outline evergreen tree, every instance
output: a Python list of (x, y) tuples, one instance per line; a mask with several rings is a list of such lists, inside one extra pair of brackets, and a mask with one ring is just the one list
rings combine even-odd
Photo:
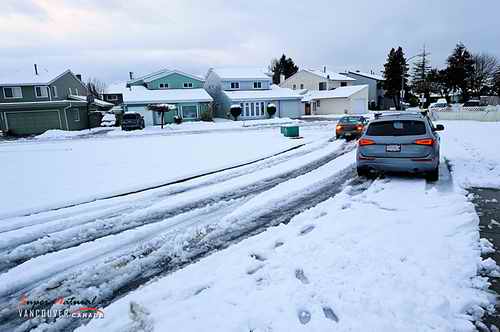
[(448, 67), (447, 69), (448, 75), (448, 82), (450, 90), (459, 90), (461, 93), (463, 101), (468, 101), (470, 94), (470, 89), (472, 85), (472, 80), (474, 69), (474, 61), (472, 56), (463, 43), (458, 43), (452, 53), (447, 60)]
[(443, 97), (448, 99), (450, 91), (450, 85), (448, 77), (448, 70), (446, 69), (439, 70), (436, 68), (431, 69), (427, 77), (430, 84), (430, 91), (439, 94)]
[(284, 53), (279, 59), (272, 59), (270, 69), (273, 74), (272, 80), (274, 84), (280, 84), (280, 75), (284, 75), (286, 79), (296, 73), (300, 69), (295, 64), (293, 60), (289, 57), (287, 58)]
[(401, 47), (398, 47), (397, 51), (393, 47), (389, 52), (386, 64), (384, 66), (384, 76), (385, 80), (383, 83), (384, 90), (386, 91), (386, 95), (392, 97), (395, 105), (398, 109), (402, 109), (401, 100), (401, 92), (403, 87), (402, 85), (407, 83), (408, 71), (408, 67), (406, 59), (403, 51)]

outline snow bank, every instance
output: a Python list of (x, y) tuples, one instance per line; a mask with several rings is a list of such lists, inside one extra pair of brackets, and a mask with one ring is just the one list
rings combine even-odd
[(446, 130), (441, 133), (441, 152), (444, 157), (449, 160), (452, 169), (453, 181), (463, 187), (469, 187), (473, 186), (484, 187), (500, 187), (500, 149), (497, 144), (500, 140), (500, 123), (465, 121), (451, 121), (443, 122)]
[(48, 130), (42, 134), (36, 136), (35, 138), (39, 140), (44, 140), (65, 139), (93, 135), (103, 131), (109, 130), (105, 128), (93, 128), (90, 130), (86, 129), (77, 131), (68, 131), (57, 129)]
[(489, 304), (488, 296), (481, 288), (487, 285), (476, 278), (477, 267), (481, 264), (477, 230), (478, 220), (473, 207), (462, 194), (454, 192), (441, 192), (432, 187), (428, 188), (423, 180), (396, 179), (375, 181), (366, 191), (359, 193), (359, 188), (346, 188), (343, 192), (294, 218), (288, 225), (281, 225), (241, 242), (133, 292), (104, 309), (105, 319), (93, 321), (77, 331), (129, 331), (137, 322), (129, 308), (140, 307), (148, 324), (165, 331), (336, 331), (390, 331), (470, 331), (474, 329), (468, 310)]

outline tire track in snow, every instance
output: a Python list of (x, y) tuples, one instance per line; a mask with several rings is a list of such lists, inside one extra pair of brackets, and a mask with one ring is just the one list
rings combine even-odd
[[(105, 261), (98, 265), (84, 269), (81, 265), (78, 270), (67, 272), (35, 285), (31, 285), (24, 289), (29, 296), (34, 296), (42, 294), (47, 297), (58, 296), (69, 296), (82, 293), (86, 289), (92, 288), (99, 291), (102, 305), (107, 305), (124, 294), (153, 278), (175, 270), (213, 252), (261, 231), (277, 223), (287, 222), (295, 215), (332, 196), (341, 189), (341, 185), (353, 177), (355, 171), (352, 167), (333, 178), (329, 178), (323, 184), (308, 192), (305, 197), (298, 196), (289, 201), (289, 205), (273, 210), (260, 216), (253, 222), (245, 223), (238, 233), (234, 228), (231, 232), (217, 237), (207, 237), (206, 234), (213, 232), (210, 227), (205, 228), (203, 233), (198, 229), (193, 229), (183, 240), (179, 241), (179, 234), (165, 234), (155, 242), (164, 244), (156, 250), (150, 246), (146, 245), (137, 246), (135, 250), (119, 257)], [(17, 325), (19, 321), (12, 321), (16, 313), (1, 311), (2, 313), (1, 323)], [(54, 326), (61, 326), (74, 328), (80, 322), (66, 322), (60, 319)], [(337, 155), (321, 165), (317, 165), (300, 173), (305, 174), (317, 168), (333, 162)], [(10, 296), (10, 306), (18, 300), (16, 296)], [(9, 303), (5, 303), (2, 307), (8, 311)], [(281, 182), (291, 179), (284, 178)], [(302, 174), (294, 173), (297, 177)]]

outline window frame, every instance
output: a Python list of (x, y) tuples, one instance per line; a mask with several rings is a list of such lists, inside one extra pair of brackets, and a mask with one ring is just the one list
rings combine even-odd
[[(34, 87), (35, 93), (35, 98), (49, 98), (49, 95), (48, 86), (39, 85)], [(39, 96), (37, 92), (37, 89), (39, 89), (42, 93), (44, 89), (46, 93), (46, 95), (43, 95), (43, 94)]]
[(300, 89), (303, 90), (304, 88), (304, 83), (301, 83), (300, 85)]
[[(199, 118), (199, 109), (198, 105), (181, 105), (181, 111), (183, 120), (184, 119), (191, 120), (195, 120)], [(195, 107), (196, 111), (196, 116), (194, 117), (185, 117), (184, 112), (184, 107)]]
[(236, 81), (232, 81), (231, 83), (230, 81), (230, 88), (233, 89), (238, 89), (239, 91), (240, 87), (240, 82)]
[(256, 89), (262, 89), (262, 82), (260, 81), (254, 81), (253, 84), (253, 88)]
[(75, 108), (74, 111), (76, 111), (74, 118), (75, 123), (76, 122), (80, 122), (81, 121), (80, 114), (80, 110), (77, 108)]
[(193, 88), (193, 83), (191, 82), (184, 82), (183, 84), (183, 88)]
[(52, 91), (50, 91), (52, 96), (53, 97), (57, 98), (58, 96), (57, 86), (50, 86), (50, 90)]
[[(22, 87), (18, 86), (10, 86), (8, 87), (3, 87), (3, 93), (4, 99), (22, 99), (23, 97), (22, 91)], [(12, 97), (8, 97), (6, 93), (5, 92), (6, 89), (11, 89), (11, 93)], [(15, 95), (14, 90), (14, 89), (18, 90), (20, 93), (20, 95), (18, 96)]]

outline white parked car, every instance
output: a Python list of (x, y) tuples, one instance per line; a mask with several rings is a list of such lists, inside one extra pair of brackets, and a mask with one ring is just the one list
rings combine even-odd
[(430, 110), (442, 110), (448, 108), (448, 104), (445, 98), (439, 98), (437, 102), (433, 103), (430, 104), (429, 109)]

